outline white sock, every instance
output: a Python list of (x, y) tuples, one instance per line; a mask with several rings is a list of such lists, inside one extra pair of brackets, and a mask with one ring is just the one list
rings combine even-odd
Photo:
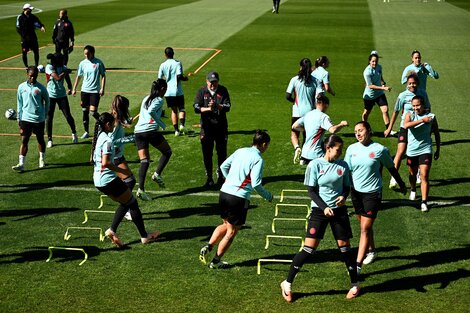
[(21, 155), (19, 155), (19, 163), (20, 165), (24, 165), (25, 156)]
[(45, 152), (39, 152), (39, 156), (41, 160), (44, 160), (45, 158)]

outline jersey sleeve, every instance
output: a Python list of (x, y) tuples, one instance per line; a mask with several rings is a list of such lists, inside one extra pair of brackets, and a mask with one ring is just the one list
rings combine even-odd
[(383, 147), (380, 157), (380, 161), (382, 165), (388, 169), (389, 168), (394, 167), (393, 159), (392, 158), (388, 149), (389, 148)]
[(314, 187), (318, 185), (318, 173), (316, 165), (316, 162), (313, 161), (308, 164), (305, 174), (304, 185)]

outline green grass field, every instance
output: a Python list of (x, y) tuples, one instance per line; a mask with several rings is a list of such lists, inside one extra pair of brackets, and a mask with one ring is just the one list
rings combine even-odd
[[(130, 98), (132, 114), (137, 114), (142, 98), (148, 93), (160, 63), (164, 61), (163, 48), (172, 46), (186, 73), (200, 69), (184, 86), (187, 111), (187, 123), (194, 132), (191, 136), (174, 137), (170, 126), (164, 133), (174, 153), (163, 175), (168, 188), (161, 190), (148, 179), (146, 187), (154, 201), (139, 202), (148, 230), (161, 230), (162, 236), (155, 244), (141, 246), (134, 224), (123, 221), (118, 232), (128, 246), (122, 250), (115, 248), (107, 238), (102, 243), (96, 230), (70, 230), (71, 240), (63, 240), (67, 227), (83, 226), (109, 228), (112, 215), (90, 213), (88, 224), (82, 225), (84, 210), (97, 209), (100, 194), (92, 184), (92, 168), (87, 164), (91, 141), (85, 140), (76, 145), (71, 144), (69, 128), (60, 112), (55, 112), (54, 147), (47, 150), (47, 168), (38, 170), (35, 138), (31, 139), (24, 173), (16, 174), (9, 168), (17, 163), (19, 141), (17, 122), (0, 118), (0, 158), (3, 164), (0, 173), (0, 312), (241, 312), (468, 312), (470, 283), (470, 236), (468, 230), (470, 195), (470, 170), (467, 164), (470, 133), (467, 122), (469, 93), (470, 7), (466, 1), (426, 2), (400, 0), (384, 3), (380, 0), (282, 0), (279, 16), (271, 14), (271, 2), (246, 0), (230, 1), (200, 0), (89, 1), (67, 1), (69, 15), (77, 30), (75, 50), (68, 64), (74, 71), (83, 57), (81, 47), (88, 44), (96, 45), (96, 54), (108, 68), (106, 94), (100, 102), (100, 111), (106, 111), (116, 93)], [(376, 262), (364, 267), (363, 295), (352, 301), (345, 300), (349, 280), (331, 234), (327, 234), (312, 262), (304, 266), (293, 287), (298, 299), (292, 304), (285, 303), (278, 286), (287, 274), (288, 264), (265, 263), (257, 276), (258, 258), (291, 259), (299, 248), (298, 241), (274, 240), (265, 250), (265, 236), (270, 234), (275, 205), (283, 189), (303, 189), (303, 169), (292, 164), (293, 149), (290, 143), (290, 104), (283, 98), (289, 79), (297, 73), (299, 59), (327, 55), (331, 61), (329, 71), (336, 94), (328, 112), (335, 123), (345, 119), (353, 126), (362, 113), (363, 72), (371, 49), (380, 51), (385, 80), (394, 88), (387, 95), (390, 111), (397, 96), (404, 88), (400, 83), (402, 70), (410, 61), (410, 51), (420, 49), (424, 62), (430, 62), (441, 76), (439, 80), (428, 80), (428, 93), (441, 128), (442, 145), (441, 158), (433, 163), (431, 172), (430, 213), (424, 214), (405, 197), (384, 187), (384, 205), (374, 227), (379, 256)], [(224, 258), (235, 266), (225, 271), (210, 270), (198, 261), (198, 252), (220, 220), (217, 209), (218, 191), (201, 189), (205, 179), (197, 127), (198, 117), (191, 108), (196, 89), (204, 84), (205, 74), (214, 68), (220, 73), (221, 83), (229, 89), (233, 106), (229, 116), (229, 153), (249, 144), (256, 128), (268, 129), (273, 141), (265, 155), (264, 185), (277, 196), (271, 205), (254, 194), (246, 224)], [(19, 38), (14, 29), (15, 18), (24, 3), (0, 0), (0, 109), (16, 108), (16, 88), (26, 78), (21, 60)], [(30, 2), (43, 11), (37, 15), (46, 24), (47, 32), (38, 34), (41, 47), (41, 63), (46, 64), (46, 54), (54, 50), (50, 41), (52, 27), (62, 3), (50, 0)], [(276, 234), (304, 236), (302, 224), (277, 223)], [(57, 251), (47, 264), (48, 246), (79, 247), (88, 252), (88, 260), (81, 266), (82, 252)], [(125, 154), (134, 173), (138, 173), (139, 164), (135, 146), (127, 145)], [(82, 131), (79, 97), (69, 97), (78, 132)], [(369, 118), (372, 126), (379, 134), (384, 126), (376, 107)], [(396, 139), (376, 136), (375, 140), (389, 147), (392, 153), (396, 150)], [(351, 125), (340, 132), (347, 145), (355, 142)], [(310, 204), (305, 194), (286, 198), (287, 203)], [(351, 219), (354, 232), (352, 243), (357, 248), (359, 233), (357, 221)], [(300, 217), (306, 213), (300, 210), (282, 211), (283, 216)], [(113, 210), (117, 206), (108, 200), (103, 210)], [(158, 151), (151, 150), (152, 160), (158, 160)], [(406, 178), (406, 165), (399, 172)], [(39, 81), (45, 84), (45, 75), (39, 75)], [(388, 182), (389, 174), (384, 172), (384, 181)], [(222, 51), (209, 60), (218, 49)]]

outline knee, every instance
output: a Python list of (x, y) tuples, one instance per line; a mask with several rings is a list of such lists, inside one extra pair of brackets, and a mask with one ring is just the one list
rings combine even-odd
[(163, 152), (163, 155), (168, 158), (170, 158), (172, 155), (172, 151), (170, 147), (169, 149)]

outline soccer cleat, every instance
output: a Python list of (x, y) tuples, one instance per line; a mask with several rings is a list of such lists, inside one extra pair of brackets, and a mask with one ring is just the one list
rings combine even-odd
[(307, 164), (307, 161), (303, 159), (300, 159), (299, 164), (299, 165), (304, 166), (308, 165)]
[(414, 201), (416, 198), (416, 191), (410, 191), (409, 200), (410, 200)]
[(214, 269), (228, 269), (230, 266), (230, 264), (226, 262), (221, 261), (218, 263), (214, 263), (212, 261), (209, 265), (209, 268)]
[(390, 189), (394, 189), (398, 187), (398, 184), (394, 178), (392, 177), (390, 180), (389, 187)]
[(72, 143), (76, 144), (77, 142), (78, 144), (78, 138), (76, 134), (74, 134), (76, 133), (72, 134)]
[(52, 148), (53, 144), (52, 140), (49, 140), (47, 144), (47, 148)]
[(46, 165), (44, 159), (40, 158), (39, 161), (39, 168), (44, 168)]
[(208, 188), (210, 188), (214, 186), (214, 184), (215, 184), (213, 179), (211, 178), (207, 178), (207, 179), (203, 187)]
[(199, 255), (199, 259), (203, 265), (206, 265), (207, 263), (207, 257), (208, 257), (210, 252), (209, 249), (209, 245), (205, 245), (205, 246), (201, 248)]
[(390, 132), (390, 136), (393, 136), (397, 134), (397, 131), (393, 131), (393, 130)]
[(292, 295), (291, 288), (291, 284), (284, 280), (280, 285), (281, 289), (281, 293), (284, 299), (288, 302), (292, 302)]
[(110, 238), (113, 243), (114, 244), (119, 247), (123, 247), (123, 243), (120, 239), (115, 232), (110, 229), (108, 229), (105, 231), (105, 235), (109, 238)]
[(13, 170), (20, 173), (24, 171), (24, 165), (22, 164), (18, 164), (14, 166), (12, 166), (12, 170)]
[(130, 213), (130, 211), (127, 211), (125, 215), (124, 216), (125, 219), (129, 221), (132, 221), (132, 217)]
[(429, 211), (428, 207), (426, 203), (421, 203), (421, 211), (423, 212), (427, 212)]
[(141, 238), (142, 245), (143, 244), (147, 244), (155, 241), (160, 234), (160, 232), (159, 231), (155, 231), (155, 232), (148, 234), (146, 238)]
[(371, 251), (367, 253), (366, 256), (363, 261), (363, 264), (370, 264), (374, 262), (377, 256), (377, 253), (375, 251)]
[(179, 131), (181, 135), (187, 134), (186, 133), (186, 128), (182, 125), (179, 126)]
[(174, 134), (175, 138), (176, 137), (180, 136), (180, 133), (177, 129)]
[(359, 296), (360, 292), (360, 288), (359, 285), (354, 285), (349, 291), (346, 297), (348, 299), (353, 299)]
[(84, 132), (82, 136), (79, 138), (84, 139), (91, 137), (90, 136), (88, 132)]
[(301, 153), (302, 151), (300, 147), (297, 147), (295, 150), (293, 161), (294, 164), (298, 164), (300, 160)]
[(140, 199), (141, 199), (145, 201), (151, 201), (152, 199), (147, 193), (139, 188), (136, 193), (136, 196)]
[(153, 176), (152, 174), (151, 179), (159, 185), (159, 187), (164, 188), (165, 188), (165, 183), (160, 175), (159, 175), (155, 173), (153, 173)]

